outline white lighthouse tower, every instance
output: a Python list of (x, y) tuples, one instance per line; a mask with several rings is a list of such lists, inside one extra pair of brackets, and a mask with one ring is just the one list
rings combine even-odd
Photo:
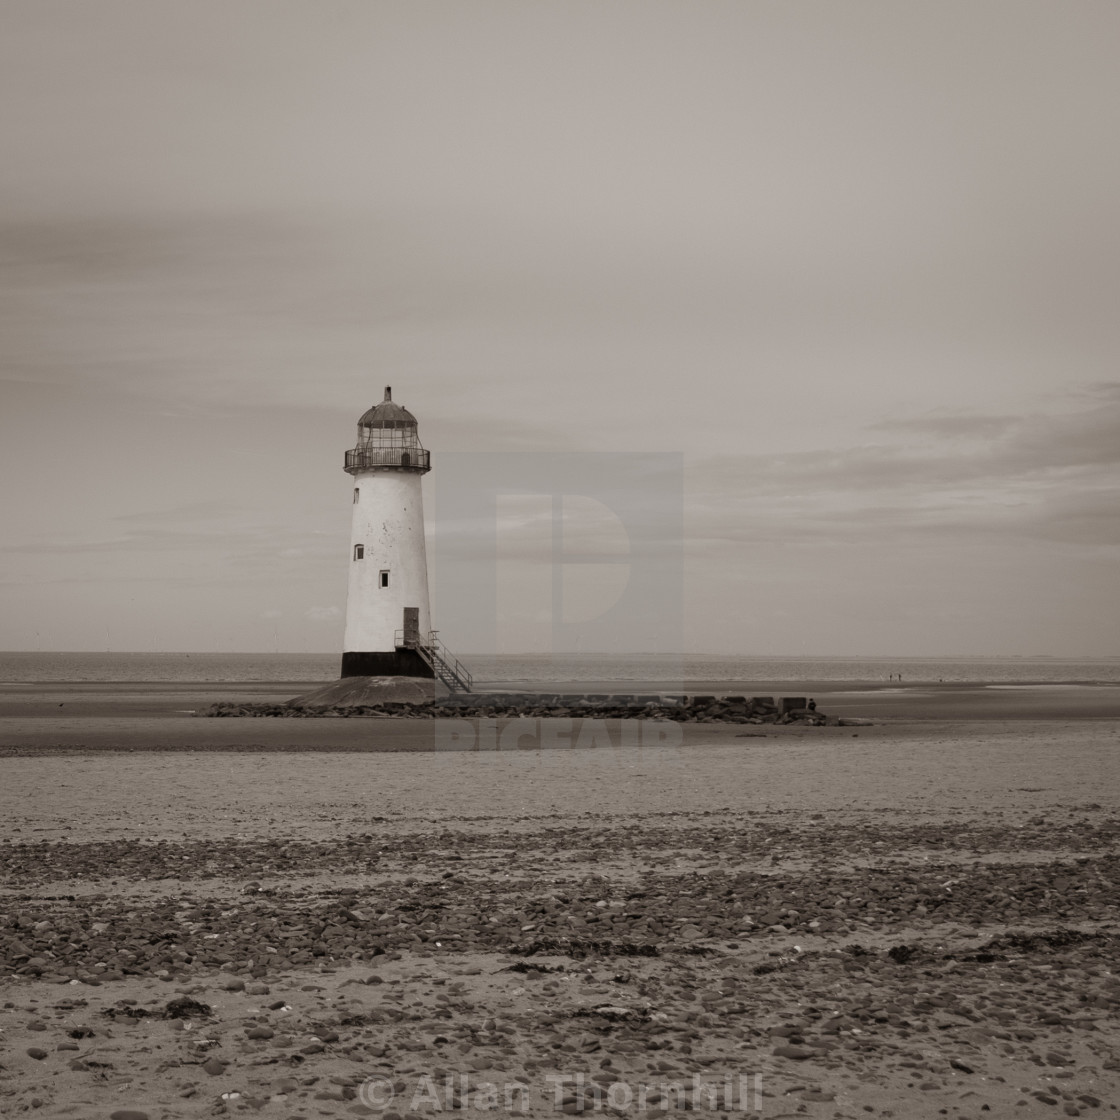
[(430, 469), (430, 454), (419, 443), (416, 417), (391, 399), (391, 389), (386, 387), (383, 401), (368, 410), (359, 420), (357, 445), (345, 453), (345, 470), (353, 476), (353, 509), (346, 621), (341, 676), (387, 676), (430, 677), (437, 676), (431, 629), (421, 486), (421, 476)]

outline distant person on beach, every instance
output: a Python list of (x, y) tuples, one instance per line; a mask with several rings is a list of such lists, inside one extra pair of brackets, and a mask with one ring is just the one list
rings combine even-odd
[(816, 704), (815, 699), (810, 698), (807, 706), (809, 711), (816, 711)]

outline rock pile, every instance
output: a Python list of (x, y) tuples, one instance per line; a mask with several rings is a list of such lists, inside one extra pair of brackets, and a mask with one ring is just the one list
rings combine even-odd
[(637, 718), (694, 723), (784, 724), (796, 723), (818, 727), (829, 722), (828, 717), (811, 707), (804, 698), (782, 698), (777, 704), (773, 697), (622, 695), (473, 695), (450, 697), (440, 702), (396, 702), (323, 704), (302, 702), (300, 698), (282, 704), (218, 702), (196, 714), (207, 717), (340, 718), (441, 718), (452, 715), (458, 718), (580, 718), (620, 719)]
[(433, 718), (436, 713), (431, 703), (387, 702), (371, 704), (319, 705), (298, 705), (291, 702), (279, 704), (221, 701), (195, 712), (196, 716), (213, 718), (236, 717), (314, 718)]

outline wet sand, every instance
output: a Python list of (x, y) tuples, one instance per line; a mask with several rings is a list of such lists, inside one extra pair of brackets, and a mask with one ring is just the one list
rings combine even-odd
[[(942, 689), (916, 692), (903, 689), (749, 686), (710, 691), (816, 696), (822, 711), (876, 719), (865, 727), (691, 725), (643, 743), (611, 720), (594, 748), (576, 749), (581, 721), (545, 721), (514, 751), (433, 750), (432, 720), (200, 720), (181, 713), (219, 698), (286, 699), (304, 686), (8, 686), (0, 695), (0, 1114), (195, 1116), (434, 1116), (455, 1106), (472, 1115), (517, 1114), (658, 1113), (697, 1077), (694, 1109), (711, 1115), (955, 1117), (1089, 1115), (1120, 1102), (1120, 729), (1114, 689)], [(181, 1019), (165, 1009), (179, 996), (207, 1006)]]
[[(1076, 809), (1090, 803), (1120, 811), (1120, 722), (1096, 721), (1065, 727), (1049, 723), (919, 724), (850, 728), (811, 728), (728, 725), (689, 726), (680, 745), (623, 746), (619, 721), (607, 721), (608, 739), (594, 749), (561, 748), (500, 751), (431, 751), (431, 721), (376, 721), (373, 731), (384, 749), (360, 755), (328, 749), (177, 751), (40, 751), (0, 759), (0, 838), (59, 837), (66, 832), (89, 839), (268, 835), (275, 831), (324, 839), (339, 831), (404, 825), (421, 829), (442, 821), (508, 822), (547, 815), (566, 820), (594, 816), (775, 812), (888, 812), (959, 818), (983, 817), (994, 805), (1017, 814)], [(218, 726), (268, 723), (270, 735), (293, 730), (297, 739), (310, 737), (320, 723), (350, 727), (358, 721), (214, 720)]]
[[(218, 701), (278, 703), (315, 688), (314, 682), (137, 684), (91, 682), (75, 684), (0, 684), (0, 753), (54, 750), (223, 750), (227, 749), (416, 751), (431, 749), (437, 732), (428, 721), (406, 729), (395, 722), (392, 735), (372, 720), (289, 721), (268, 719), (199, 719), (193, 714)], [(691, 682), (689, 694), (815, 697), (821, 711), (838, 718), (867, 718), (887, 725), (943, 721), (1069, 721), (1120, 719), (1120, 685), (1093, 684), (1029, 685), (936, 684), (888, 685), (872, 682)], [(601, 682), (549, 686), (556, 692), (597, 693), (672, 692), (662, 681), (636, 691), (633, 682)], [(686, 742), (697, 741), (695, 728), (685, 726)]]

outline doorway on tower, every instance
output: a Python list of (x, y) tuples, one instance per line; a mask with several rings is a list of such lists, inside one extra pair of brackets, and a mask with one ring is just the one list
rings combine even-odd
[(419, 607), (404, 607), (403, 612), (403, 636), (402, 645), (407, 648), (414, 649), (420, 644)]

